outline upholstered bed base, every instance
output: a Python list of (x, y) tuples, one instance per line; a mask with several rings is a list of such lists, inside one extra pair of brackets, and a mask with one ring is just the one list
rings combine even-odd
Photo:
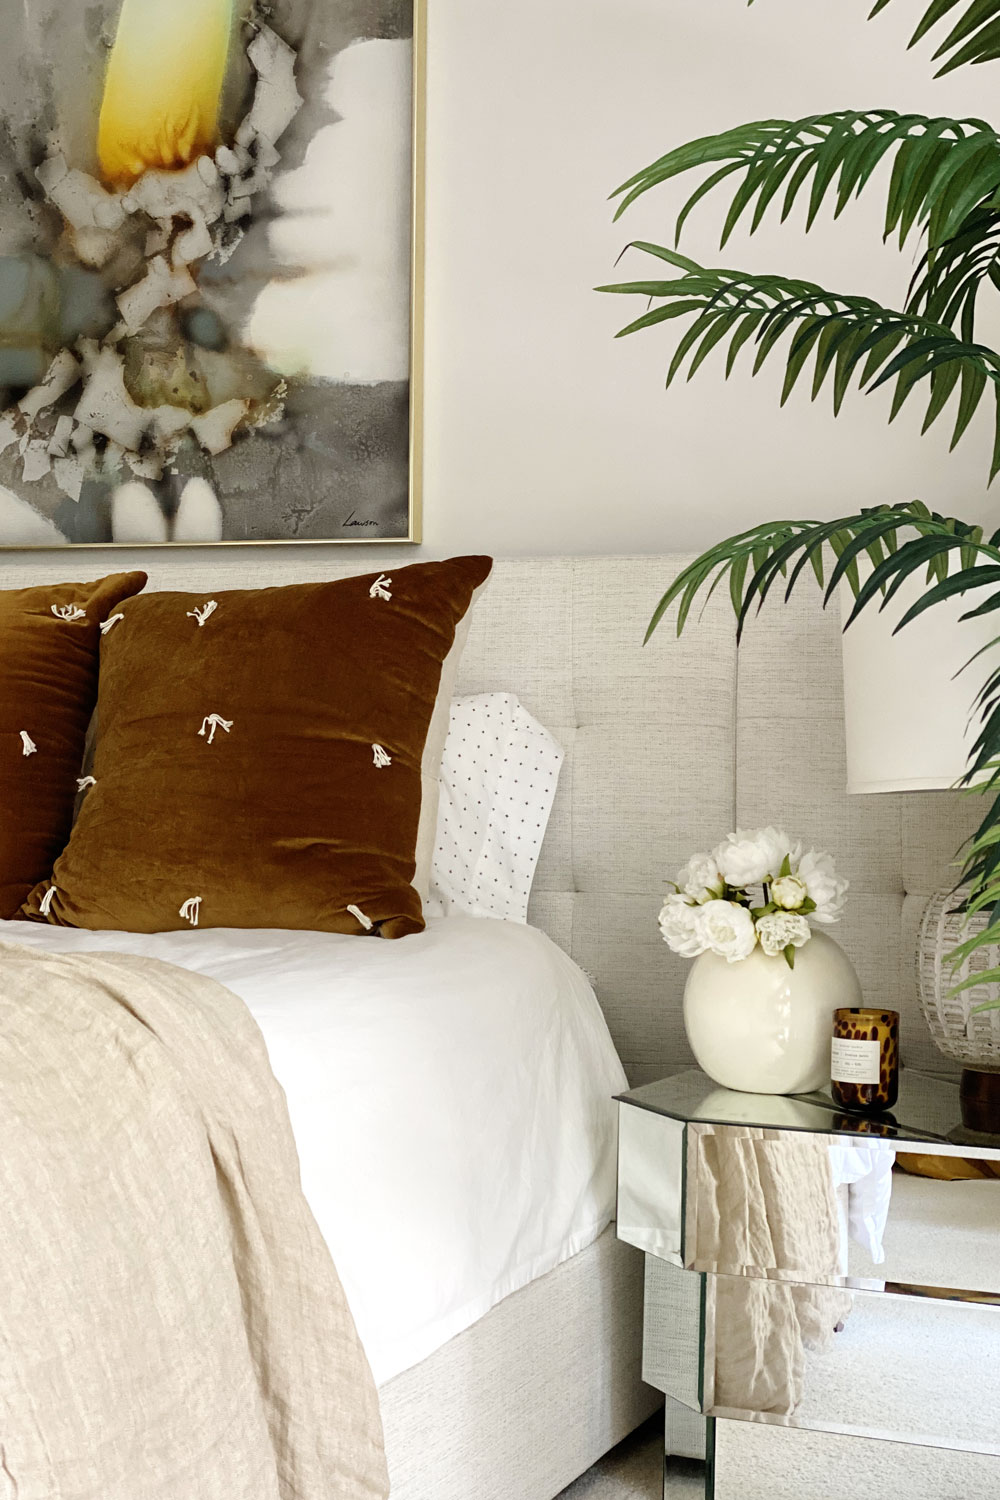
[(660, 1394), (641, 1382), (643, 1256), (617, 1241), (612, 1225), (594, 1245), (503, 1301), (478, 1322), (419, 1365), (390, 1381), (380, 1393), (394, 1500), (550, 1500), (663, 1403)]

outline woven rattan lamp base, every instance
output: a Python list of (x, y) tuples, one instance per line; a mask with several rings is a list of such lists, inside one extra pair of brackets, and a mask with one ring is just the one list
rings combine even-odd
[[(990, 979), (956, 990), (957, 985), (1000, 966), (1000, 947), (991, 945), (979, 948), (957, 965), (952, 965), (948, 956), (974, 932), (983, 930), (988, 919), (980, 913), (970, 919), (960, 909), (965, 891), (938, 891), (928, 903), (921, 922), (918, 942), (917, 971), (920, 1006), (935, 1044), (944, 1055), (970, 1072), (974, 1078), (1000, 1075), (1000, 1010), (977, 1011), (977, 1007), (1000, 999), (1000, 987)], [(981, 1097), (987, 1087), (970, 1084), (970, 1096)]]

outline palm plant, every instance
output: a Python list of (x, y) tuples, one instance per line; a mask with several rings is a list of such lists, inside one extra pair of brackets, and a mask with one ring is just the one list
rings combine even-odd
[[(603, 286), (603, 292), (642, 296), (649, 307), (619, 332), (622, 337), (683, 317), (691, 317), (668, 367), (667, 386), (686, 365), (689, 380), (716, 346), (726, 346), (727, 379), (743, 347), (755, 349), (752, 374), (779, 358), (784, 360), (783, 405), (805, 371), (811, 370), (813, 400), (830, 381), (835, 415), (853, 382), (867, 392), (892, 384), (891, 422), (918, 387), (926, 401), (924, 432), (953, 404), (952, 449), (962, 439), (982, 402), (991, 398), (995, 435), (989, 479), (1000, 473), (1000, 353), (975, 338), (980, 299), (1000, 289), (1000, 134), (986, 120), (937, 118), (882, 109), (753, 122), (676, 147), (620, 186), (616, 219), (649, 190), (686, 172), (710, 166), (677, 215), (673, 249), (641, 239), (628, 245), (670, 268), (669, 276)], [(829, 522), (798, 520), (759, 525), (710, 549), (674, 579), (651, 620), (646, 640), (676, 602), (679, 633), (697, 596), (727, 581), (741, 634), (748, 614), (781, 585), (787, 598), (805, 573), (815, 574), (827, 603), (844, 580), (856, 595), (851, 620), (877, 601), (883, 608), (911, 576), (924, 575), (923, 590), (900, 624), (956, 595), (974, 595), (963, 620), (1000, 610), (1000, 536), (913, 503), (880, 506)], [(719, 248), (748, 216), (751, 235), (770, 211), (785, 220), (799, 200), (808, 197), (806, 228), (811, 228), (823, 203), (834, 198), (834, 218), (872, 183), (877, 167), (891, 161), (884, 236), (921, 237), (922, 251), (901, 310), (887, 308), (869, 298), (830, 291), (809, 281), (701, 265), (676, 249), (692, 208), (726, 181), (732, 191)], [(963, 782), (968, 790), (992, 795), (992, 805), (964, 852), (961, 882), (969, 888), (965, 910), (988, 913), (988, 925), (954, 952), (956, 962), (983, 945), (1000, 945), (1000, 668), (993, 669), (975, 704), (983, 722)], [(925, 8), (910, 45), (950, 23), (934, 54), (939, 74), (1000, 59), (1000, 0), (923, 0)], [(971, 977), (966, 984), (1000, 981), (1000, 967)], [(876, 0), (871, 18), (892, 1)]]

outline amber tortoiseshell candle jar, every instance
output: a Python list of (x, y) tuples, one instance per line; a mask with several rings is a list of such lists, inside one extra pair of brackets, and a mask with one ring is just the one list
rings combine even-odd
[(831, 1057), (832, 1092), (835, 1103), (845, 1109), (869, 1113), (878, 1113), (890, 1110), (898, 1099), (899, 1069), (899, 1014), (893, 1011), (864, 1008), (845, 1008), (834, 1011), (834, 1029)]

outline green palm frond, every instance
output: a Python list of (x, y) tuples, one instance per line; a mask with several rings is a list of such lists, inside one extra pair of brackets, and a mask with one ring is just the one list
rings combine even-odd
[(947, 327), (913, 314), (886, 309), (869, 298), (832, 293), (813, 283), (774, 275), (753, 275), (729, 269), (708, 268), (665, 248), (643, 241), (633, 245), (683, 273), (669, 280), (646, 280), (600, 286), (602, 292), (642, 296), (657, 304), (619, 331), (622, 337), (682, 316), (693, 315), (693, 320), (679, 341), (666, 377), (669, 386), (690, 355), (687, 374), (689, 380), (713, 349), (728, 342), (726, 373), (730, 373), (742, 347), (755, 345), (754, 375), (780, 346), (785, 359), (784, 404), (810, 361), (813, 369), (812, 396), (814, 400), (831, 375), (834, 411), (838, 412), (853, 379), (870, 391), (892, 380), (896, 381), (889, 421), (895, 418), (910, 392), (921, 380), (930, 383), (924, 432), (935, 422), (956, 390), (959, 396), (951, 446), (960, 440), (987, 390), (993, 394), (996, 439), (990, 479), (1000, 470), (1000, 355), (986, 346), (962, 341)]
[[(661, 599), (647, 629), (647, 642), (672, 606), (677, 604), (677, 633), (683, 630), (695, 601), (727, 583), (738, 621), (737, 634), (740, 639), (749, 616), (777, 588), (788, 598), (806, 570), (818, 580), (827, 605), (843, 583), (851, 587), (856, 598), (848, 626), (868, 607), (885, 607), (910, 576), (928, 574), (928, 587), (901, 619), (898, 630), (922, 611), (958, 594), (972, 597), (963, 619), (1000, 609), (1000, 531), (985, 539), (980, 528), (931, 512), (918, 502), (902, 505), (882, 506), (827, 522), (800, 520), (764, 523), (712, 547), (680, 572)], [(956, 962), (976, 949), (1000, 943), (1000, 745), (1000, 668), (995, 668), (974, 705), (983, 714), (980, 732), (964, 781), (971, 793), (992, 795), (993, 803), (966, 849), (958, 883), (969, 885), (968, 912), (989, 911), (988, 927), (972, 936), (951, 956)], [(1000, 979), (999, 972), (974, 976), (976, 984)], [(859, 565), (867, 557), (867, 574), (862, 580)]]
[(807, 228), (811, 227), (826, 197), (835, 193), (834, 218), (862, 191), (881, 162), (895, 152), (884, 227), (887, 239), (896, 230), (901, 245), (913, 228), (927, 228), (930, 245), (941, 244), (955, 234), (974, 207), (1000, 192), (1000, 136), (987, 122), (973, 118), (959, 120), (883, 110), (842, 111), (795, 120), (762, 120), (696, 140), (670, 151), (623, 183), (611, 196), (620, 199), (616, 219), (642, 194), (682, 173), (707, 166), (716, 167), (687, 199), (675, 223), (675, 245), (694, 206), (721, 182), (740, 173), (721, 237), (723, 247), (739, 222), (752, 209), (750, 232), (757, 230), (768, 208), (780, 199), (782, 220), (787, 218), (800, 195), (808, 189)]
[(959, 331), (963, 340), (973, 342), (978, 297), (988, 281), (994, 287), (1000, 285), (1000, 208), (976, 207), (952, 238), (937, 247), (927, 249), (919, 263), (910, 285), (905, 305), (906, 309)]
[[(979, 64), (1000, 58), (1000, 0), (931, 0), (909, 42), (910, 49), (916, 45), (931, 31), (948, 19), (951, 24), (948, 32), (933, 54), (934, 59), (947, 58), (937, 72), (938, 77), (967, 64)], [(887, 8), (891, 0), (876, 0), (868, 18), (874, 18)], [(960, 4), (964, 7), (956, 19), (954, 12)], [(751, 6), (755, 0), (747, 0)]]
[[(798, 520), (764, 523), (717, 544), (680, 572), (658, 604), (646, 634), (647, 642), (673, 604), (678, 601), (677, 634), (682, 632), (695, 598), (707, 583), (710, 592), (729, 576), (731, 597), (738, 617), (737, 634), (740, 638), (752, 608), (760, 607), (781, 578), (787, 601), (805, 568), (810, 565), (828, 603), (844, 579), (851, 585), (857, 599), (850, 621), (877, 599), (886, 604), (911, 574), (920, 569), (937, 579), (936, 590), (949, 579), (950, 560), (957, 559), (962, 573), (962, 585), (944, 590), (929, 602), (981, 586), (996, 567), (1000, 572), (1000, 530), (986, 539), (981, 528), (933, 512), (917, 501), (896, 505), (884, 505), (831, 521)], [(862, 584), (856, 566), (864, 553), (871, 559), (871, 571)], [(823, 560), (826, 548), (834, 555), (831, 570)], [(906, 617), (906, 623), (924, 606), (922, 600)], [(964, 576), (979, 565), (975, 579)]]
[[(890, 421), (919, 382), (927, 383), (926, 431), (955, 400), (954, 447), (986, 395), (992, 397), (996, 433), (990, 479), (1000, 472), (1000, 355), (974, 338), (980, 294), (1000, 287), (1000, 135), (988, 122), (879, 110), (820, 113), (800, 120), (762, 119), (681, 145), (632, 176), (615, 191), (616, 219), (647, 191), (691, 170), (703, 174), (675, 219), (675, 245), (696, 205), (725, 182), (730, 202), (720, 235), (723, 246), (744, 221), (753, 234), (769, 212), (778, 211), (783, 222), (804, 199), (807, 231), (826, 202), (836, 218), (873, 181), (879, 166), (890, 166), (883, 236), (921, 234), (925, 245), (900, 312), (863, 297), (837, 294), (804, 280), (706, 267), (651, 241), (630, 245), (671, 266), (671, 277), (602, 286), (603, 292), (642, 295), (651, 305), (618, 336), (689, 316), (666, 375), (668, 385), (686, 365), (689, 379), (716, 346), (725, 348), (727, 377), (743, 347), (754, 348), (753, 374), (774, 354), (785, 362), (783, 403), (808, 367), (814, 399), (830, 378), (836, 412), (853, 380), (869, 391), (894, 381)], [(711, 548), (677, 575), (651, 618), (647, 641), (675, 603), (680, 633), (697, 599), (727, 586), (741, 635), (749, 615), (779, 586), (787, 599), (806, 571), (816, 578), (827, 602), (846, 583), (856, 599), (849, 624), (865, 609), (884, 607), (914, 575), (924, 579), (917, 600), (906, 611), (898, 629), (945, 600), (963, 599), (963, 619), (997, 614), (997, 638), (978, 655), (1000, 650), (1000, 529), (992, 535), (914, 503), (869, 510), (827, 522), (796, 520), (760, 524)], [(993, 803), (966, 849), (959, 882), (970, 887), (966, 910), (988, 913), (987, 930), (971, 936), (953, 955), (956, 961), (985, 946), (1000, 945), (1000, 667), (993, 667), (974, 705), (978, 734), (963, 781), (967, 794), (989, 795)], [(1000, 58), (1000, 0), (920, 0), (921, 17), (909, 45), (935, 34), (940, 73)], [(1000, 967), (967, 982), (1000, 982)], [(874, 0), (872, 17), (886, 9), (891, 0)]]
[[(871, 604), (884, 608), (913, 574), (926, 574), (926, 585), (919, 599), (905, 612), (896, 628), (901, 629), (924, 611), (956, 596), (973, 596), (962, 620), (1000, 611), (1000, 529), (986, 539), (981, 528), (932, 512), (918, 501), (903, 505), (881, 506), (827, 522), (803, 520), (764, 523), (710, 548), (678, 575), (657, 606), (645, 636), (648, 641), (672, 605), (678, 603), (677, 632), (682, 632), (698, 594), (707, 587), (709, 597), (726, 579), (737, 618), (737, 639), (741, 638), (750, 612), (761, 607), (773, 588), (782, 588), (787, 601), (805, 569), (810, 568), (823, 590), (825, 607), (844, 581), (853, 589), (855, 600), (848, 626)], [(982, 730), (964, 779), (967, 783), (986, 775), (1000, 786), (1000, 711), (1000, 666), (992, 672), (976, 701), (975, 709), (983, 714)], [(868, 558), (868, 574), (862, 579), (858, 565)], [(989, 591), (984, 601), (977, 597), (983, 588)], [(832, 553), (832, 566), (824, 558)]]
[[(910, 47), (916, 45), (928, 33), (947, 19), (951, 24), (948, 32), (933, 54), (934, 59), (946, 58), (936, 76), (941, 76), (965, 64), (978, 64), (1000, 59), (1000, 0), (931, 0), (909, 43)], [(891, 0), (878, 0), (869, 15), (876, 16), (888, 6)], [(961, 9), (956, 18), (956, 11), (961, 4)]]

